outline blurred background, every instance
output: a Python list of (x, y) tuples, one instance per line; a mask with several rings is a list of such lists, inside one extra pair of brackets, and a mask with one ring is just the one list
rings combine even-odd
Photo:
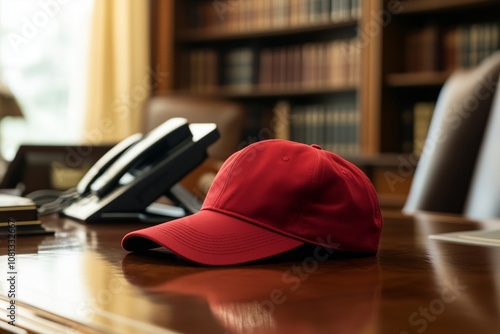
[(68, 1), (63, 6), (56, 2), (53, 6), (46, 0), (46, 7), (40, 5), (43, 1), (30, 0), (24, 1), (0, 0), (0, 78), (3, 87), (8, 87), (20, 106), (24, 117), (9, 116), (2, 118), (1, 127), (2, 144), (1, 151), (5, 159), (11, 160), (21, 142), (74, 143), (82, 140), (81, 134), (84, 111), (86, 75), (88, 66), (88, 49), (93, 1), (87, 0)]
[(195, 119), (188, 108), (202, 112), (213, 103), (232, 103), (245, 112), (233, 151), (258, 140), (273, 138), (289, 139), (310, 144), (316, 143), (349, 159), (367, 173), (376, 187), (383, 207), (401, 208), (406, 200), (417, 163), (423, 151), (432, 117), (442, 88), (453, 73), (476, 68), (500, 48), (500, 1), (490, 0), (231, 0), (0, 0), (0, 82), (1, 154), (6, 161), (12, 160), (21, 143), (69, 145), (115, 143), (131, 134), (151, 128), (151, 102), (160, 103), (164, 111)]

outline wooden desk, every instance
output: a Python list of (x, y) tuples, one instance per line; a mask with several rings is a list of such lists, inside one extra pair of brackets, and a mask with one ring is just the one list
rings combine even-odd
[[(126, 232), (136, 229), (138, 225), (85, 225), (54, 217), (47, 218), (47, 225), (57, 229), (57, 236), (17, 238), (17, 325), (24, 326), (32, 318), (56, 320), (74, 331), (61, 327), (61, 332), (112, 333), (385, 333), (500, 333), (500, 248), (462, 245), (429, 240), (428, 234), (500, 226), (498, 222), (471, 222), (451, 216), (423, 216), (415, 218), (386, 214), (380, 253), (376, 258), (340, 258), (318, 261), (310, 254), (291, 262), (268, 262), (236, 267), (208, 268), (180, 261), (165, 253), (157, 253), (153, 256), (128, 254), (121, 249), (120, 240)], [(0, 261), (1, 320), (5, 321), (7, 285), (7, 257), (2, 255)], [(0, 245), (1, 255), (6, 254), (6, 245), (3, 239)], [(57, 333), (57, 326), (51, 323), (49, 333)]]

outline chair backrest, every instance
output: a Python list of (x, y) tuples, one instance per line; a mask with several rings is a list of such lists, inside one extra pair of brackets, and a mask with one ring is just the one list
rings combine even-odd
[(212, 145), (207, 149), (208, 157), (205, 161), (182, 180), (181, 184), (198, 198), (203, 199), (207, 192), (212, 182), (215, 175), (224, 161), (232, 154), (238, 150), (241, 143), (245, 128), (246, 121), (244, 108), (239, 104), (229, 101), (198, 97), (172, 96), (159, 96), (151, 98), (147, 106), (145, 117), (145, 133), (167, 120), (173, 117), (183, 117), (187, 119), (189, 123), (216, 123), (221, 137)]
[(147, 105), (146, 118), (144, 123), (146, 132), (156, 127), (165, 121), (173, 117), (183, 117), (187, 119), (189, 123), (216, 123), (220, 134), (220, 139), (211, 146), (208, 150), (209, 157), (219, 160), (225, 160), (238, 149), (244, 129), (245, 121), (245, 114), (242, 105), (228, 101), (217, 100), (206, 98), (201, 98), (178, 96), (158, 96), (152, 98)]
[(432, 119), (426, 142), (417, 167), (408, 198), (403, 211), (407, 213), (413, 213), (417, 211), (430, 211), (463, 214), (465, 204), (480, 147), (483, 139), (500, 73), (500, 53), (499, 51), (481, 63), (478, 67), (468, 70), (460, 70), (454, 73), (446, 83), (440, 93)]
[(464, 214), (472, 218), (485, 219), (496, 217), (500, 217), (500, 89), (497, 89), (490, 117), (473, 176)]

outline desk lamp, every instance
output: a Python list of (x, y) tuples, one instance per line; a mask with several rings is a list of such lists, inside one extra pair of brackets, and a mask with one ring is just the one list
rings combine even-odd
[[(8, 116), (17, 117), (23, 117), (23, 114), (14, 96), (6, 85), (0, 82), (0, 123), (3, 118)], [(0, 135), (0, 177), (3, 176), (5, 164), (1, 150), (1, 133)]]

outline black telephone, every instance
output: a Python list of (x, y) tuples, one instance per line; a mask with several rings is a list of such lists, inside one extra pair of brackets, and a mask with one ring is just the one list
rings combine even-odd
[[(135, 134), (123, 140), (106, 153), (88, 172), (80, 181), (76, 189), (78, 196), (77, 200), (63, 210), (63, 215), (80, 220), (89, 222), (118, 219), (135, 219), (153, 221), (157, 218), (159, 223), (168, 219), (160, 213), (163, 211), (153, 204), (160, 196), (164, 195), (183, 208), (184, 212), (191, 213), (196, 212), (199, 206), (194, 199), (177, 182), (207, 158), (206, 148), (217, 140), (220, 136), (214, 123), (194, 124), (189, 124), (185, 118), (171, 118), (144, 136), (140, 134)], [(177, 217), (183, 213), (174, 210), (172, 217)]]
[(90, 191), (90, 187), (93, 182), (115, 161), (123, 152), (142, 139), (143, 135), (139, 132), (128, 137), (117, 144), (113, 147), (107, 152), (91, 167), (78, 184), (76, 188), (77, 193), (81, 196), (85, 195)]

